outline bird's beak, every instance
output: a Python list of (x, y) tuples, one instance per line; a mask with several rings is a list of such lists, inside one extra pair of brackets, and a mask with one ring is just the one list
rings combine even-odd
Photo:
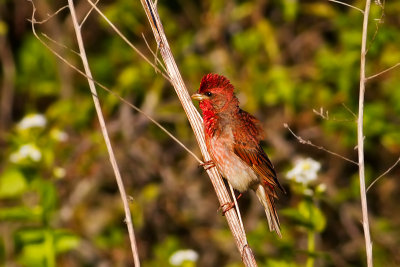
[(203, 94), (196, 93), (197, 94), (193, 94), (191, 97), (192, 99), (200, 101), (204, 100), (209, 98), (209, 97)]

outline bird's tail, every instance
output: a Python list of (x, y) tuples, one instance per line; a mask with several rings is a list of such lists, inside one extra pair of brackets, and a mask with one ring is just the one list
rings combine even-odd
[(278, 215), (275, 208), (274, 199), (276, 196), (275, 192), (274, 192), (269, 188), (265, 187), (261, 184), (259, 184), (255, 191), (258, 198), (261, 203), (263, 204), (268, 222), (270, 230), (271, 231), (275, 231), (280, 238), (282, 238), (282, 236), (280, 230), (280, 225)]

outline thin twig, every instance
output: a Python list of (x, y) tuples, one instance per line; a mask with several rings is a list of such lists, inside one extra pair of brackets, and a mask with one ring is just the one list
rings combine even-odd
[[(160, 53), (166, 66), (171, 81), (187, 116), (195, 135), (204, 159), (206, 161), (211, 159), (205, 144), (202, 120), (200, 115), (194, 106), (192, 102), (174, 59), (164, 32), (162, 24), (153, 2), (149, 0), (140, 0), (145, 11), (156, 41), (159, 47)], [(229, 226), (236, 242), (237, 248), (241, 254), (243, 262), (247, 266), (257, 266), (253, 253), (247, 243), (247, 240), (237, 214), (234, 209), (230, 209), (225, 214)], [(230, 202), (230, 197), (221, 177), (215, 167), (207, 170), (208, 175), (209, 175), (221, 205), (223, 205)]]
[(288, 125), (289, 124), (284, 123), (284, 127), (288, 129), (291, 134), (302, 144), (310, 145), (311, 146), (324, 151), (340, 158), (356, 165), (358, 165), (358, 163), (352, 160), (337, 153), (329, 150), (323, 147), (324, 146), (319, 146), (314, 144), (309, 140), (305, 140), (301, 137), (295, 134)]
[(137, 48), (126, 38), (110, 20), (104, 15), (94, 3), (89, 0), (87, 0), (88, 2), (97, 12), (110, 26), (132, 49), (141, 57), (148, 63), (156, 70), (163, 75), (164, 78), (171, 82), (171, 80), (169, 76), (158, 68), (153, 62), (149, 59)]
[[(231, 195), (233, 198), (234, 203), (235, 205), (236, 211), (238, 215), (239, 219), (242, 229), (244, 229), (243, 221), (242, 220), (240, 210), (239, 208), (237, 199), (235, 195), (234, 189), (230, 183), (228, 182), (231, 193)], [(245, 232), (242, 233), (245, 235)]]
[(342, 103), (343, 107), (351, 114), (352, 114), (355, 119), (357, 119), (357, 115), (344, 103)]
[[(328, 121), (343, 122), (355, 122), (355, 120), (345, 119), (338, 119), (335, 117), (331, 118), (329, 115), (329, 111), (327, 110), (325, 111), (323, 107), (320, 107), (320, 110), (313, 109), (313, 113), (317, 115), (323, 119)], [(356, 117), (356, 116), (346, 105), (342, 103), (342, 104), (346, 110), (350, 112), (352, 115)]]
[(383, 0), (383, 3), (382, 3), (378, 0), (374, 2), (380, 7), (381, 7), (381, 15), (379, 19), (374, 19), (375, 21), (375, 31), (370, 41), (369, 42), (368, 46), (366, 49), (367, 53), (368, 52), (370, 48), (373, 44), (379, 31), (379, 25), (383, 23), (383, 19), (385, 15), (384, 10), (385, 12), (385, 0)]
[(50, 37), (46, 34), (45, 33), (41, 33), (41, 35), (56, 45), (62, 48), (66, 49), (75, 54), (78, 56), (80, 56), (79, 52), (76, 51), (71, 48), (66, 46), (66, 45), (60, 43)]
[(365, 71), (366, 59), (367, 49), (366, 51), (367, 36), (368, 22), (371, 0), (366, 0), (365, 7), (362, 30), (361, 52), (360, 55), (360, 77), (359, 100), (358, 114), (357, 129), (357, 137), (358, 159), (359, 174), (360, 186), (360, 191), (362, 214), (362, 223), (364, 232), (365, 242), (367, 261), (367, 267), (373, 267), (373, 259), (372, 244), (370, 234), (368, 211), (365, 183), (365, 173), (364, 150), (363, 120), (364, 104), (364, 99), (366, 79)]
[(322, 118), (326, 120), (329, 120), (329, 113), (328, 111), (324, 111), (324, 108), (322, 107), (321, 106), (319, 111), (315, 109), (313, 109), (313, 113), (314, 113)]
[(128, 229), (131, 247), (133, 255), (135, 267), (139, 267), (140, 264), (137, 247), (132, 220), (131, 214), (130, 212), (128, 199), (126, 195), (122, 178), (120, 174), (119, 170), (108, 134), (106, 127), (99, 100), (97, 97), (97, 91), (94, 84), (91, 72), (86, 55), (79, 24), (76, 15), (73, 0), (68, 0), (69, 7), (72, 21), (76, 35), (78, 45), (83, 66), (84, 66), (85, 72), (91, 79), (88, 79), (88, 83), (91, 91), (96, 111), (98, 117), (102, 132), (106, 145), (109, 154), (110, 160), (116, 179), (121, 196), (124, 208), (125, 214), (125, 220)]
[(153, 52), (153, 51), (147, 41), (147, 39), (146, 39), (144, 34), (142, 32), (142, 36), (148, 49), (152, 54), (154, 57), (154, 65), (157, 65), (157, 61), (166, 73), (167, 73), (167, 70), (162, 62), (159, 60), (157, 55), (158, 51), (158, 45), (156, 51), (157, 52)]
[(378, 177), (370, 184), (366, 190), (367, 193), (371, 187), (377, 182), (378, 182), (378, 180), (390, 172), (400, 161), (400, 156), (395, 163), (383, 173)]
[(135, 110), (143, 115), (158, 127), (163, 131), (172, 139), (191, 155), (199, 164), (203, 164), (204, 162), (200, 159), (187, 147), (177, 138), (170, 132), (154, 119), (146, 113), (139, 108), (128, 101), (100, 83), (96, 82), (96, 84), (100, 86), (100, 87), (116, 97), (123, 102)]
[[(83, 20), (81, 22), (79, 26), (81, 28), (82, 26), (85, 22), (93, 10), (94, 9), (92, 6), (91, 8), (87, 13)], [(99, 1), (100, 0), (98, 0), (93, 4), (96, 5), (97, 5)]]
[[(32, 17), (33, 20), (34, 18), (35, 24), (43, 24), (45, 23), (52, 18), (57, 15), (62, 11), (65, 9), (68, 9), (68, 5), (66, 5), (60, 8), (55, 12), (52, 14), (48, 14), (47, 18), (46, 18), (42, 20), (35, 20), (37, 19)], [(26, 0), (32, 3), (33, 6), (33, 1), (31, 0)], [(35, 10), (36, 12), (36, 8), (34, 8)]]
[(359, 11), (364, 14), (364, 11), (361, 9), (351, 5), (344, 2), (339, 1), (335, 0), (328, 0), (328, 1), (340, 4), (346, 6), (350, 7)]
[(379, 76), (400, 66), (400, 62), (394, 65), (395, 66), (389, 67), (389, 68), (382, 71), (374, 75), (370, 76), (364, 79), (366, 80), (364, 81), (368, 81)]

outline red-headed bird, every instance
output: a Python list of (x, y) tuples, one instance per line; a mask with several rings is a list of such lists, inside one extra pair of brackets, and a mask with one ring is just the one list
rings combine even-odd
[(234, 88), (228, 79), (221, 75), (213, 74), (207, 74), (202, 78), (198, 92), (192, 96), (193, 99), (201, 101), (199, 105), (202, 111), (206, 145), (212, 159), (210, 163), (216, 166), (218, 170), (238, 192), (243, 192), (249, 189), (253, 189), (264, 207), (270, 230), (276, 232), (281, 238), (279, 219), (276, 211), (274, 202), (277, 197), (275, 190), (276, 186), (285, 192), (277, 179), (276, 173), (272, 164), (268, 157), (262, 148), (260, 142), (263, 138), (263, 131), (257, 119), (245, 111), (239, 108), (239, 102), (237, 98), (234, 94)]

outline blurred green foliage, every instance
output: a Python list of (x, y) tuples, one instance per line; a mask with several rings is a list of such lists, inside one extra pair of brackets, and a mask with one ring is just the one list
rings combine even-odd
[[(239, 200), (249, 244), (256, 256), (259, 266), (365, 266), (364, 240), (360, 223), (359, 186), (357, 166), (317, 149), (300, 144), (283, 126), (284, 122), (304, 138), (356, 161), (356, 113), (358, 105), (359, 67), (362, 15), (358, 10), (327, 1), (172, 1), (158, 1), (158, 8), (171, 47), (190, 93), (196, 90), (203, 75), (210, 72), (220, 73), (228, 77), (235, 86), (242, 108), (258, 116), (267, 132), (268, 152), (288, 193), (279, 195), (278, 205), (283, 235), (281, 240), (269, 231), (263, 210), (251, 191)], [(12, 266), (132, 266), (132, 260), (122, 206), (85, 79), (59, 60), (34, 37), (27, 19), (31, 17), (30, 3), (22, 0), (0, 2), (0, 41), (2, 76), (0, 121), (0, 265)], [(154, 125), (112, 95), (99, 88), (99, 96), (127, 191), (132, 198), (130, 202), (142, 266), (171, 265), (171, 255), (192, 248), (198, 255), (197, 263), (184, 260), (180, 266), (241, 266), (241, 259), (224, 218), (217, 212), (218, 203), (207, 176), (197, 166), (197, 162)], [(95, 79), (152, 116), (198, 154), (198, 149), (183, 111), (170, 84), (116, 35), (93, 10), (82, 28), (90, 64)], [(400, 81), (398, 68), (368, 81), (364, 114), (366, 170), (368, 185), (396, 161), (400, 153)], [(400, 191), (396, 178), (400, 173), (397, 166), (368, 192), (375, 266), (399, 266), (400, 217), (397, 213)], [(371, 8), (368, 37), (367, 75), (373, 75), (400, 62), (399, 2), (385, 2), (384, 10), (375, 0)], [(139, 1), (120, 0), (101, 2), (98, 6), (107, 16), (145, 55), (154, 60), (143, 39), (143, 33), (152, 50), (157, 51), (148, 23)], [(70, 62), (80, 67), (73, 30), (67, 8), (37, 28), (52, 39), (39, 35)], [(286, 171), (292, 167), (295, 158), (312, 156), (323, 165), (316, 181), (307, 187), (285, 180)], [(60, 1), (37, 1), (37, 19), (44, 19), (66, 3)], [(45, 117), (45, 125), (21, 128), (22, 122), (30, 113)], [(90, 9), (85, 1), (75, 1), (81, 18)], [(364, 1), (349, 1), (353, 5), (363, 9)], [(319, 190), (322, 183), (327, 190)]]

